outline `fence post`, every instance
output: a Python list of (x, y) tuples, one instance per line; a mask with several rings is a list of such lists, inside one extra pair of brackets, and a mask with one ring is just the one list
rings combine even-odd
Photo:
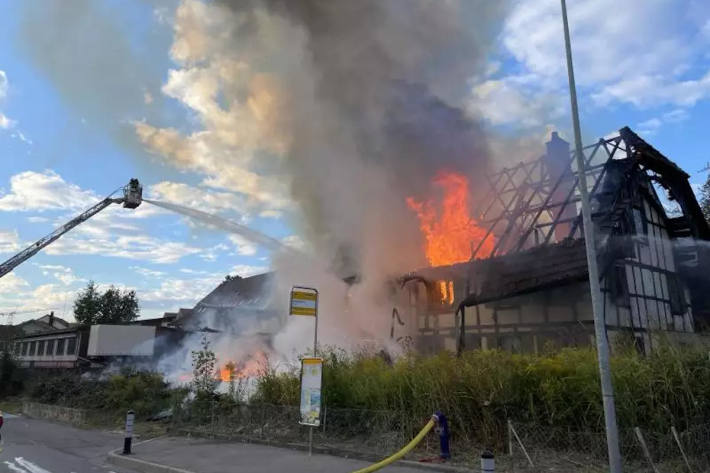
[(215, 436), (215, 401), (214, 396), (212, 396), (211, 403), (211, 432), (213, 439)]
[(654, 473), (660, 473), (656, 467), (653, 462), (648, 448), (642, 433), (639, 427), (634, 427), (634, 431), (639, 442), (642, 448), (642, 450)]
[(132, 410), (127, 411), (125, 426), (125, 430), (124, 445), (123, 454), (127, 455), (131, 454), (132, 439), (134, 418), (134, 411)]
[(694, 473), (690, 465), (679, 438), (679, 436), (675, 427), (676, 426), (671, 426), (671, 432), (678, 447), (680, 451), (684, 461), (690, 473)]
[(326, 429), (327, 408), (327, 407), (328, 406), (324, 406), (323, 411), (323, 419), (322, 428), (322, 432), (325, 433)]
[(509, 427), (518, 443), (522, 450), (531, 467), (534, 467), (534, 464), (518, 434), (514, 427), (512, 423), (513, 422), (509, 420)]
[(507, 423), (508, 445), (508, 452), (509, 456), (513, 456), (513, 440), (512, 427), (512, 423), (510, 419), (507, 419)]

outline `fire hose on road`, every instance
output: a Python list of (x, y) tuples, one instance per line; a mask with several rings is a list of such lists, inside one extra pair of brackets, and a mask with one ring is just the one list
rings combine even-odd
[[(446, 425), (446, 419), (441, 413), (437, 412), (413, 439), (404, 447), (393, 455), (367, 467), (351, 472), (354, 473), (370, 473), (378, 470), (400, 459), (420, 443), (420, 442), (437, 423)], [(444, 446), (442, 443), (442, 458), (448, 458), (449, 454), (448, 449), (448, 426), (446, 426), (446, 447), (444, 451)]]

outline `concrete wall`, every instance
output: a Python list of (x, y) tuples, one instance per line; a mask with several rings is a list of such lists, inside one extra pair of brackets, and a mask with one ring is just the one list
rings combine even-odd
[(35, 418), (52, 420), (74, 424), (82, 424), (86, 423), (87, 415), (85, 410), (45, 404), (29, 402), (23, 402), (22, 409), (23, 414)]

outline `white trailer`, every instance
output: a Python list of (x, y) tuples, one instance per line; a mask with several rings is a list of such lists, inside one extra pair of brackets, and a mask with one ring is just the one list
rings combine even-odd
[(101, 324), (91, 326), (87, 352), (87, 356), (92, 357), (117, 356), (153, 356), (154, 352), (156, 328), (152, 326), (130, 325), (111, 325)]

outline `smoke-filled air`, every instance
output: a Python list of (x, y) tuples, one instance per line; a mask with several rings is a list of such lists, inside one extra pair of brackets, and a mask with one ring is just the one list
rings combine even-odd
[[(478, 179), (488, 167), (488, 144), (478, 120), (460, 109), (468, 79), (480, 68), (503, 8), (500, 2), (476, 1), (296, 1), (283, 0), (202, 2), (187, 0), (177, 8), (171, 54), (178, 67), (171, 71), (162, 91), (186, 104), (197, 115), (203, 129), (187, 135), (145, 122), (134, 124), (141, 142), (175, 168), (203, 173), (207, 185), (245, 193), (255, 207), (284, 212), (311, 252), (306, 258), (275, 250), (271, 263), (277, 277), (267, 304), (285, 309), (288, 289), (295, 284), (316, 286), (321, 292), (321, 341), (326, 344), (384, 343), (388, 335), (387, 280), (431, 263), (433, 255), (421, 249), (436, 238), (422, 213), (425, 200), (445, 193), (440, 175), (449, 176), (469, 191), (464, 199), (475, 197)], [(283, 356), (308, 349), (312, 331), (310, 321), (290, 320), (272, 341), (272, 349)], [(458, 228), (464, 246), (464, 261), (469, 254), (471, 230)], [(452, 250), (455, 263), (462, 252), (460, 248)], [(353, 286), (343, 280), (358, 280)]]

